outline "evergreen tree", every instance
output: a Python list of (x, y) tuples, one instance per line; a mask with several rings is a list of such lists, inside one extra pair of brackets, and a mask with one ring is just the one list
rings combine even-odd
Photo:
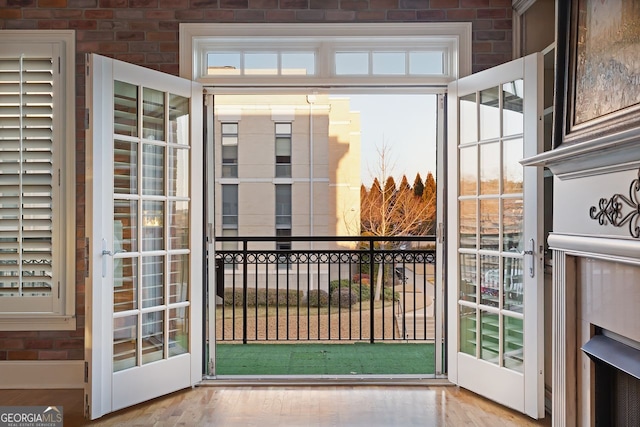
[(415, 178), (413, 186), (413, 191), (415, 196), (420, 197), (422, 196), (424, 189), (424, 185), (421, 177), (419, 172), (418, 172)]

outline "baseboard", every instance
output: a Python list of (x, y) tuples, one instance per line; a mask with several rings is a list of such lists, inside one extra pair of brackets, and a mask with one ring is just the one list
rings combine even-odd
[(66, 361), (54, 361), (0, 361), (0, 389), (76, 389), (84, 387), (84, 361), (80, 360)]

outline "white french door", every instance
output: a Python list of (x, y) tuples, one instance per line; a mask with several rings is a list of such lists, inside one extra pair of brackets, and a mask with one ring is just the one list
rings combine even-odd
[(449, 85), (448, 196), (448, 259), (448, 365), (449, 379), (454, 383), (535, 418), (544, 417), (543, 390), (543, 243), (541, 206), (542, 194), (542, 176), (539, 168), (521, 166), (518, 160), (537, 154), (542, 148), (542, 104), (541, 100), (542, 54), (534, 54), (461, 79)]
[(193, 385), (202, 379), (202, 295), (203, 267), (202, 86), (191, 81), (96, 55), (87, 55), (87, 104), (89, 115), (87, 135), (87, 236), (91, 236), (89, 247), (90, 276), (86, 291), (86, 414), (93, 420), (107, 413)]

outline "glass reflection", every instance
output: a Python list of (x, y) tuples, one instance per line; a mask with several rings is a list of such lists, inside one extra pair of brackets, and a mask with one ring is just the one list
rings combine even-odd
[(240, 68), (241, 56), (239, 52), (216, 52), (207, 54), (208, 65), (207, 74), (210, 75), (240, 75)]
[(152, 256), (148, 257), (143, 257), (142, 264), (142, 308), (146, 308), (164, 304), (164, 257), (160, 256)]
[(480, 140), (494, 139), (500, 137), (500, 102), (499, 87), (494, 87), (480, 92)]
[(114, 258), (114, 285), (113, 294), (114, 300), (113, 304), (114, 312), (118, 312), (130, 310), (138, 308), (138, 300), (137, 296), (138, 286), (137, 258)]
[(498, 365), (500, 361), (499, 358), (500, 337), (499, 324), (499, 315), (482, 310), (480, 312), (481, 326), (480, 337), (481, 359)]
[(523, 262), (522, 258), (506, 257), (503, 260), (503, 309), (519, 313), (523, 313), (523, 299), (524, 295), (523, 276)]
[(488, 306), (497, 307), (499, 306), (500, 285), (500, 278), (499, 257), (486, 255), (480, 255), (481, 297), (480, 303)]
[(189, 341), (188, 326), (189, 316), (188, 307), (180, 307), (180, 308), (169, 309), (169, 357), (175, 356), (181, 354), (187, 353), (189, 350)]
[(113, 372), (117, 372), (137, 366), (137, 343), (138, 335), (137, 331), (138, 327), (137, 323), (138, 315), (114, 318), (113, 323)]
[(142, 331), (141, 335), (142, 353), (142, 365), (163, 359), (164, 355), (164, 311), (159, 311), (157, 312), (142, 313)]
[(462, 305), (459, 306), (460, 326), (460, 338), (459, 342), (460, 346), (460, 352), (468, 354), (476, 358), (476, 309)]
[(189, 202), (185, 201), (169, 201), (169, 249), (173, 250), (180, 249), (189, 249), (189, 209)]
[(137, 239), (137, 226), (138, 222), (137, 201), (133, 200), (114, 200), (114, 232), (113, 249), (116, 253), (120, 251), (129, 252), (135, 252), (138, 250)]
[(185, 145), (189, 145), (189, 99), (178, 95), (169, 94), (169, 132), (167, 142)]
[(366, 52), (336, 52), (335, 56), (336, 66), (336, 75), (367, 75), (369, 72), (369, 54)]
[(477, 113), (476, 92), (468, 95), (464, 96), (459, 99), (460, 118), (459, 135), (460, 144), (474, 142), (478, 141), (478, 118)]
[(306, 52), (284, 53), (281, 54), (281, 75), (315, 75), (315, 54), (312, 52)]
[(459, 173), (460, 179), (460, 195), (463, 196), (477, 195), (478, 174), (477, 151), (477, 146), (464, 147), (459, 150), (460, 156), (460, 169)]
[(136, 137), (138, 134), (138, 87), (131, 84), (118, 81), (114, 81), (114, 133), (116, 134)]
[(504, 329), (503, 334), (504, 339), (503, 346), (503, 353), (504, 357), (503, 362), (504, 367), (519, 372), (523, 372), (524, 359), (523, 344), (523, 319), (506, 316), (503, 316), (503, 325)]
[(144, 144), (143, 147), (143, 154), (142, 163), (143, 161), (142, 174), (143, 183), (142, 192), (145, 195), (164, 195), (164, 155), (165, 151), (164, 147), (156, 145)]
[(114, 193), (121, 194), (137, 194), (137, 182), (138, 172), (137, 168), (138, 160), (138, 146), (136, 143), (116, 140), (114, 142)]
[(372, 56), (373, 74), (382, 75), (402, 75), (406, 74), (405, 53), (403, 52), (373, 52)]
[(409, 52), (409, 74), (414, 75), (440, 75), (444, 73), (443, 58), (443, 53), (434, 51), (430, 52), (416, 52)]
[(165, 95), (163, 92), (147, 88), (143, 88), (143, 133), (142, 137), (151, 140), (164, 140), (165, 112)]
[(460, 293), (459, 298), (466, 301), (476, 302), (477, 296), (477, 287), (476, 256), (475, 254), (460, 254)]
[(503, 145), (503, 194), (518, 193), (522, 193), (524, 172), (524, 168), (519, 162), (523, 157), (523, 140), (520, 138), (517, 139), (505, 141)]
[(170, 255), (169, 274), (170, 274), (169, 281), (169, 303), (175, 303), (187, 301), (189, 296), (188, 294), (189, 284), (189, 258), (188, 254), (182, 254), (178, 255)]
[(500, 213), (499, 208), (500, 206), (499, 199), (482, 199), (480, 202), (479, 224), (480, 222), (480, 248), (483, 249), (500, 250), (500, 244), (499, 240), (500, 234)]
[(523, 95), (524, 91), (522, 79), (511, 82), (502, 85), (503, 92), (503, 136), (515, 135), (523, 133)]
[(143, 201), (142, 224), (142, 250), (147, 251), (164, 250), (164, 202), (160, 201)]
[(189, 178), (190, 168), (189, 155), (190, 151), (185, 148), (169, 148), (168, 171), (169, 196), (185, 197), (185, 198), (189, 196)]
[(477, 212), (476, 214), (477, 201), (474, 199), (470, 200), (461, 200), (459, 203), (459, 224), (460, 230), (459, 235), (461, 248), (476, 248), (477, 226)]
[(277, 53), (269, 52), (263, 52), (259, 53), (245, 53), (244, 58), (244, 71), (245, 75), (274, 75), (278, 74), (278, 57)]
[(522, 252), (524, 244), (523, 241), (523, 200), (520, 198), (514, 198), (512, 199), (503, 199), (502, 219), (503, 235), (503, 250), (514, 252)]
[(480, 194), (500, 194), (500, 174), (501, 170), (500, 165), (500, 146), (499, 142), (494, 142), (480, 145)]

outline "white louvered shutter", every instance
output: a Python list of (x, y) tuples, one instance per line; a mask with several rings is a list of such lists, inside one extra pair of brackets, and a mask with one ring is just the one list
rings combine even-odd
[(54, 256), (56, 240), (54, 233), (54, 212), (59, 184), (59, 179), (55, 157), (56, 121), (61, 122), (53, 113), (56, 100), (58, 59), (53, 45), (42, 46), (14, 56), (4, 55), (0, 57), (0, 308), (5, 312), (51, 312), (56, 310), (57, 286), (54, 282)]

